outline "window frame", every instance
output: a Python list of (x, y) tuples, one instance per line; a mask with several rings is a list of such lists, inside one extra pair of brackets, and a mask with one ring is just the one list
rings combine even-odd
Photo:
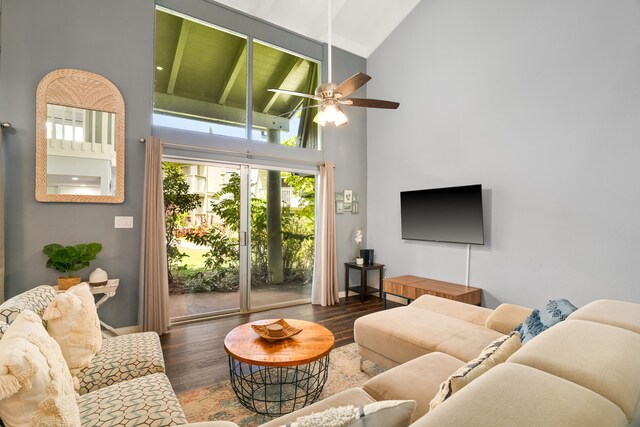
[[(253, 126), (253, 52), (254, 43), (259, 43), (298, 57), (318, 63), (318, 81), (322, 81), (322, 77), (325, 73), (327, 52), (326, 45), (296, 33), (255, 18), (224, 5), (212, 3), (205, 0), (195, 0), (187, 2), (180, 0), (155, 0), (154, 13), (158, 10), (192, 20), (197, 23), (210, 26), (218, 30), (246, 39), (247, 46), (246, 83), (245, 133), (244, 138), (215, 134), (208, 135), (218, 140), (233, 140), (256, 144), (265, 144), (262, 140), (252, 138)], [(318, 145), (317, 149), (304, 151), (313, 151), (322, 152), (322, 130), (319, 130)], [(155, 124), (154, 129), (163, 127)]]

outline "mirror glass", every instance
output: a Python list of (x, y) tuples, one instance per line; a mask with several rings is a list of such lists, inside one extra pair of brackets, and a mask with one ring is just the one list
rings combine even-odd
[(103, 76), (85, 71), (72, 69), (58, 69), (47, 74), (39, 83), (36, 93), (36, 167), (35, 194), (36, 200), (43, 202), (107, 203), (122, 203), (124, 199), (125, 110), (123, 97), (115, 85)]
[(47, 140), (47, 165), (46, 186), (47, 194), (64, 194), (110, 196), (116, 196), (116, 184), (115, 180), (117, 164), (115, 137), (116, 129), (116, 113), (106, 112), (51, 104), (47, 104), (46, 136)]

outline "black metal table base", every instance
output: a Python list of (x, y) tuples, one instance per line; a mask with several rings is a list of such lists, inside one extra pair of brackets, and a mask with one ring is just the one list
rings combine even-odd
[(272, 367), (259, 366), (241, 362), (229, 356), (230, 380), (234, 391), (242, 405), (254, 412), (272, 417), (277, 417), (294, 411), (315, 402), (319, 397), (328, 377), (329, 353), (325, 356), (308, 364), (296, 366)]

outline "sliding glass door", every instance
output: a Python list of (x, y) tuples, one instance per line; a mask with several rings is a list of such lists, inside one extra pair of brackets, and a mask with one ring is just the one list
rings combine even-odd
[(253, 310), (310, 301), (313, 265), (315, 175), (297, 173), (293, 171), (259, 168), (241, 164), (226, 164), (166, 161), (163, 166), (167, 233), (167, 245), (170, 286), (170, 318), (175, 322), (213, 315)]
[(251, 199), (251, 282), (250, 303), (254, 308), (287, 304), (297, 301), (309, 301), (311, 296), (311, 283), (313, 270), (315, 211), (315, 175), (294, 173), (290, 171), (267, 169), (251, 169), (250, 179)]
[(238, 311), (240, 307), (240, 290), (241, 274), (239, 230), (240, 222), (240, 181), (241, 167), (237, 165), (225, 165), (163, 162), (164, 173), (165, 213), (167, 236), (167, 250), (169, 270), (170, 319), (188, 319), (212, 312), (223, 313)]

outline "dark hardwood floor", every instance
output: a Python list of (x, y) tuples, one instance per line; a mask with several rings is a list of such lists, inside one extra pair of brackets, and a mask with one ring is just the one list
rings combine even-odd
[[(242, 314), (194, 323), (180, 325), (172, 327), (170, 332), (161, 337), (167, 374), (177, 394), (220, 382), (229, 378), (228, 359), (223, 347), (223, 339), (229, 331), (245, 322), (273, 318), (292, 318), (316, 322), (328, 328), (335, 336), (335, 348), (353, 342), (353, 324), (357, 318), (383, 309), (382, 301), (378, 297), (369, 296), (365, 302), (361, 303), (358, 296), (352, 296), (346, 302), (343, 297), (338, 305), (327, 307), (316, 306), (308, 304), (248, 314)], [(400, 305), (388, 301), (388, 308)]]

